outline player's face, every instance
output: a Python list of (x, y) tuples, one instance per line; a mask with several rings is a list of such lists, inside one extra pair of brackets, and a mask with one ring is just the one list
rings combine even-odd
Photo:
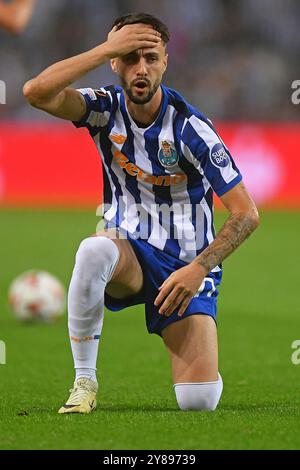
[(139, 49), (131, 53), (113, 60), (112, 65), (113, 70), (119, 75), (122, 86), (129, 98), (133, 103), (141, 105), (149, 102), (155, 94), (161, 84), (162, 78), (167, 66), (167, 56), (164, 44), (160, 44), (154, 48)]

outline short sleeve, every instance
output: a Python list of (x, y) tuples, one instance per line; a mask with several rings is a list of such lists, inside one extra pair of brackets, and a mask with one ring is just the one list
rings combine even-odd
[(188, 120), (183, 131), (182, 139), (185, 145), (188, 149), (188, 153), (186, 157), (201, 174), (205, 176), (215, 193), (219, 196), (221, 196), (238, 184), (242, 180), (242, 176), (233, 159), (229, 151), (215, 130), (212, 124), (209, 120), (205, 121), (195, 116), (191, 116)]
[(102, 128), (106, 126), (109, 120), (110, 116), (112, 103), (110, 95), (104, 88), (97, 90), (90, 88), (83, 88), (77, 90), (82, 94), (85, 100), (86, 104), (87, 110), (85, 114), (80, 121), (74, 121), (73, 124), (78, 128), (82, 127), (86, 127), (89, 131), (92, 136), (93, 136), (100, 132)]

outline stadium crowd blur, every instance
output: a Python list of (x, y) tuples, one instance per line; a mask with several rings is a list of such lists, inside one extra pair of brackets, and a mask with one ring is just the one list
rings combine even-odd
[[(214, 120), (262, 120), (266, 121), (295, 120), (299, 118), (299, 107), (291, 104), (291, 83), (300, 77), (299, 68), (300, 46), (299, 24), (300, 14), (300, 0), (185, 0), (64, 0), (38, 0), (34, 13), (25, 31), (20, 35), (11, 35), (0, 31), (0, 78), (7, 84), (7, 105), (0, 107), (0, 119), (52, 119), (45, 113), (39, 112), (29, 107), (22, 95), (22, 85), (52, 63), (82, 52), (104, 41), (115, 17), (133, 11), (144, 11), (160, 17), (170, 27), (171, 41), (169, 45), (169, 67), (163, 83), (178, 90), (192, 103)], [(75, 86), (82, 87), (91, 86), (95, 88), (117, 82), (108, 64), (83, 78)]]

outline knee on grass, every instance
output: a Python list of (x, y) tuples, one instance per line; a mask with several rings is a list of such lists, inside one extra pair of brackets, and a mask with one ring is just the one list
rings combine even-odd
[(220, 374), (218, 374), (218, 380), (213, 382), (187, 383), (178, 383), (174, 384), (174, 388), (178, 405), (181, 410), (185, 411), (189, 410), (210, 411), (214, 411), (218, 405), (222, 392), (223, 388), (223, 384), (222, 379)]

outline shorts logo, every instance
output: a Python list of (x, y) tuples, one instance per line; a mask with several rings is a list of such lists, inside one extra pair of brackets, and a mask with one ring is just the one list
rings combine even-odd
[(229, 165), (230, 161), (229, 157), (224, 147), (221, 143), (216, 143), (210, 152), (210, 159), (214, 166), (219, 167), (225, 167)]
[(158, 157), (160, 162), (165, 168), (169, 168), (175, 166), (178, 162), (179, 157), (175, 148), (174, 144), (169, 141), (165, 140), (161, 142), (160, 147), (158, 154)]

